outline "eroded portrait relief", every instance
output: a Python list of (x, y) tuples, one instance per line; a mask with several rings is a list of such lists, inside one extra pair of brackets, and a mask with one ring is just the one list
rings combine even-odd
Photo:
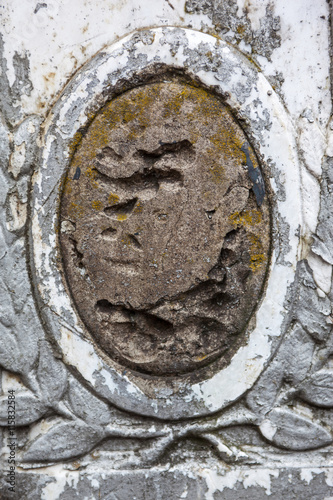
[(226, 365), (243, 340), (246, 327), (259, 301), (269, 260), (270, 226), (268, 203), (257, 159), (244, 133), (231, 114), (216, 96), (201, 88), (171, 80), (160, 83), (152, 83), (127, 91), (107, 104), (92, 121), (78, 142), (64, 185), (60, 214), (60, 240), (67, 283), (79, 314), (91, 336), (107, 355), (122, 365), (143, 373), (162, 376), (187, 373), (218, 360), (219, 369)]

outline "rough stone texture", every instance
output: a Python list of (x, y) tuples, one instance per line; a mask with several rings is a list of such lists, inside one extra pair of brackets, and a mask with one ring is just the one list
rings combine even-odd
[(268, 261), (270, 223), (267, 196), (263, 205), (258, 206), (253, 193), (248, 164), (256, 171), (259, 166), (243, 132), (219, 100), (202, 89), (171, 82), (147, 85), (123, 94), (106, 106), (89, 127), (77, 149), (65, 182), (61, 211), (61, 235), (67, 279), (78, 310), (92, 335), (107, 353), (125, 365), (154, 374), (166, 374), (187, 372), (210, 363), (223, 355), (224, 363), (230, 358), (242, 339), (241, 335), (259, 299)]
[[(333, 150), (329, 84), (329, 12), (327, 2), (307, 0), (300, 2), (241, 0), (234, 2), (191, 1), (121, 2), (93, 4), (73, 3), (74, 23), (66, 2), (50, 0), (47, 4), (13, 3), (3, 8), (1, 55), (0, 188), (0, 260), (1, 328), (0, 357), (2, 388), (0, 400), (0, 424), (3, 429), (1, 497), (6, 498), (111, 498), (196, 498), (200, 499), (241, 498), (300, 498), (329, 499), (333, 494), (332, 463), (333, 395), (332, 342), (332, 249), (330, 224)], [(139, 70), (148, 61), (156, 32), (140, 28), (158, 25), (189, 27), (216, 35), (216, 45), (206, 40), (197, 49), (181, 28), (164, 30), (159, 58), (169, 49), (173, 55), (173, 70), (183, 65), (216, 91), (219, 84), (229, 89), (221, 97), (240, 121), (260, 159), (272, 196), (273, 218), (272, 259), (258, 311), (267, 308), (257, 327), (264, 330), (276, 324), (276, 353), (227, 408), (214, 410), (208, 417), (193, 418), (193, 414), (202, 415), (178, 383), (161, 385), (154, 377), (141, 374), (147, 383), (139, 399), (126, 377), (130, 370), (120, 370), (118, 379), (102, 378), (102, 355), (96, 363), (91, 350), (77, 350), (77, 337), (88, 338), (74, 323), (61, 293), (53, 303), (51, 289), (62, 281), (49, 263), (56, 262), (55, 234), (59, 227), (51, 212), (59, 196), (56, 171), (66, 164), (69, 129), (81, 126), (80, 104), (91, 95), (100, 79), (96, 61), (102, 60), (115, 38), (137, 30), (125, 49), (118, 44), (117, 72), (123, 79), (117, 91), (145, 82)], [(31, 217), (26, 191), (34, 168), (36, 177), (49, 146), (48, 175), (33, 187), (46, 195), (45, 205), (35, 207), (45, 227), (39, 266), (44, 268), (45, 302), (40, 300), (26, 262), (27, 246), (26, 229)], [(8, 465), (7, 393), (15, 388), (17, 448), (16, 490), (12, 495), (5, 478)], [(66, 326), (67, 347), (95, 373), (88, 382), (69, 356), (58, 348), (44, 314), (47, 307), (54, 308), (54, 331)], [(250, 146), (239, 154), (248, 167), (247, 188), (254, 182), (248, 199), (255, 211), (261, 194), (250, 166), (257, 165)], [(243, 376), (249, 373), (261, 355), (269, 357), (261, 337), (257, 351), (229, 378), (233, 395)], [(151, 417), (139, 416), (153, 391), (164, 392), (164, 422), (153, 416), (153, 400)], [(42, 129), (47, 130), (55, 115), (67, 114), (69, 120), (60, 130), (50, 129), (47, 145), (38, 128), (49, 112)], [(269, 288), (273, 276), (275, 296), (283, 295), (282, 323), (274, 322), (277, 301)], [(189, 162), (190, 154), (180, 147), (179, 151), (162, 151), (162, 162), (179, 156)], [(57, 96), (72, 73), (102, 49), (74, 78), (59, 100)], [(228, 392), (228, 386), (223, 379), (209, 392), (208, 405), (221, 391)], [(72, 220), (64, 220), (60, 237), (69, 238), (75, 227)], [(179, 400), (175, 401), (173, 391), (180, 397), (187, 419), (176, 421), (169, 415), (181, 415)], [(173, 322), (179, 311), (166, 309), (163, 320)], [(93, 76), (85, 90), (79, 84), (85, 73)], [(116, 408), (132, 398), (129, 412)], [(80, 183), (79, 172), (74, 169), (71, 184)], [(298, 242), (297, 263), (292, 258), (296, 238)], [(240, 49), (234, 52), (219, 36)], [(93, 109), (94, 115), (106, 101), (102, 100)], [(249, 266), (248, 245), (245, 249), (245, 264)], [(256, 326), (249, 322), (250, 339)], [(154, 59), (156, 73), (162, 70)], [(79, 130), (89, 136), (89, 127)], [(284, 104), (279, 103), (274, 90), (278, 93)], [(287, 294), (281, 282), (288, 282)], [(117, 158), (118, 169), (125, 163)], [(129, 72), (120, 73), (125, 64)], [(149, 296), (140, 296), (141, 304)], [(303, 209), (296, 201), (300, 196)], [(197, 393), (204, 394), (201, 384)]]

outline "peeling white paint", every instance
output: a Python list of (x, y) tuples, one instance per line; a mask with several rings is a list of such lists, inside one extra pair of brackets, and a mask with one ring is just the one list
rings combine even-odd
[[(322, 126), (326, 126), (330, 113), (331, 108), (329, 82), (329, 26), (326, 21), (329, 17), (329, 8), (327, 3), (321, 2), (314, 4), (312, 0), (287, 2), (283, 1), (274, 2), (276, 15), (280, 17), (281, 27), (280, 35), (283, 41), (282, 45), (272, 53), (272, 64), (263, 61), (264, 72), (281, 72), (283, 78), (282, 91), (287, 100), (287, 108), (297, 122), (303, 111), (305, 106), (313, 110), (314, 117)], [(318, 60), (318, 53), (324, 56)]]
[(316, 255), (311, 252), (308, 256), (308, 261), (311, 268), (313, 272), (313, 276), (315, 281), (321, 291), (322, 290), (326, 294), (330, 293), (332, 278), (332, 266)]
[(276, 425), (274, 425), (272, 421), (268, 420), (264, 420), (261, 425), (260, 427), (262, 434), (270, 440), (272, 441), (277, 429)]
[[(166, 0), (156, 0), (153, 4), (131, 0), (114, 2), (103, 0), (96, 5), (74, 1), (69, 9), (65, 0), (52, 0), (47, 7), (34, 14), (35, 5), (32, 1), (23, 3), (18, 0), (14, 0), (9, 4), (4, 4), (3, 15), (3, 31), (5, 42), (5, 53), (8, 63), (10, 82), (14, 82), (15, 76), (11, 62), (15, 51), (21, 53), (25, 50), (29, 50), (34, 87), (30, 96), (26, 96), (23, 103), (27, 113), (34, 113), (40, 110), (37, 105), (53, 102), (69, 76), (104, 46), (114, 42), (118, 38), (136, 29), (159, 25), (179, 25), (200, 30), (204, 26), (211, 26), (212, 22), (206, 14), (189, 14), (184, 11), (184, 0), (171, 0), (172, 8)], [(327, 23), (321, 16), (328, 18), (328, 5), (322, 1), (314, 5), (311, 0), (287, 3), (283, 0), (274, 0), (275, 15), (280, 17), (282, 45), (272, 53), (272, 63), (261, 57), (262, 67), (268, 76), (280, 70), (285, 78), (283, 86), (284, 97), (291, 114), (297, 119), (304, 107), (305, 97), (308, 103), (324, 122), (328, 120), (330, 107), (329, 86), (323, 86), (329, 68)], [(260, 25), (259, 19), (264, 13), (267, 3), (260, 0), (237, 0), (239, 16), (245, 7), (253, 28)], [(300, 74), (306, 75), (300, 86)], [(317, 112), (319, 100), (322, 104)], [(321, 54), (320, 61), (316, 55)]]
[(188, 489), (187, 485), (182, 493), (181, 492), (180, 498), (183, 499), (187, 499), (188, 497)]
[(214, 494), (217, 492), (223, 492), (225, 488), (234, 489), (239, 482), (246, 489), (253, 486), (255, 487), (259, 487), (265, 490), (267, 496), (271, 495), (271, 478), (279, 478), (279, 470), (275, 469), (268, 469), (262, 468), (262, 469), (242, 471), (228, 471), (222, 474), (213, 470), (205, 469), (201, 470), (200, 475), (202, 475), (205, 479), (208, 489), (205, 495), (205, 500), (214, 500)]
[(4, 395), (8, 394), (9, 389), (10, 390), (21, 391), (26, 390), (26, 388), (22, 382), (19, 376), (13, 374), (5, 370), (3, 370), (1, 376), (1, 388)]
[(326, 141), (325, 135), (316, 122), (310, 124), (306, 118), (300, 118), (300, 126), (299, 145), (301, 153), (303, 156), (306, 168), (319, 180), (322, 172), (322, 159), (325, 153)]
[(327, 485), (332, 487), (333, 485), (333, 472), (332, 468), (326, 468), (322, 467), (320, 468), (305, 468), (301, 469), (300, 474), (301, 479), (307, 483), (309, 485), (315, 477), (316, 475), (325, 474), (325, 481)]
[(315, 233), (318, 221), (318, 217), (320, 206), (320, 185), (317, 179), (306, 170), (307, 169), (302, 168), (302, 193), (304, 220), (304, 232), (307, 236), (311, 236), (311, 233)]
[(67, 486), (71, 486), (75, 489), (78, 483), (79, 479), (79, 473), (70, 473), (63, 469), (62, 465), (56, 465), (51, 468), (49, 476), (52, 479), (42, 489), (42, 493), (41, 500), (58, 500), (65, 491)]

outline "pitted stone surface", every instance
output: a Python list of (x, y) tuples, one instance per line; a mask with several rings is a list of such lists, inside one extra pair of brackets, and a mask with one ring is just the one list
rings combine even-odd
[(173, 374), (191, 371), (223, 356), (228, 360), (241, 340), (241, 335), (257, 303), (263, 284), (268, 259), (269, 239), (269, 215), (267, 202), (258, 207), (252, 189), (249, 169), (261, 170), (242, 130), (219, 100), (205, 90), (171, 81), (150, 84), (127, 92), (107, 104), (92, 122), (77, 148), (65, 182), (61, 208), (61, 243), (68, 284), (80, 315), (92, 335), (105, 352), (122, 364), (150, 374)]

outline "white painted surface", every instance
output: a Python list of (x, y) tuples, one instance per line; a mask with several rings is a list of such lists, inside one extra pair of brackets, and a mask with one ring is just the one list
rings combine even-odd
[[(32, 94), (24, 100), (24, 106), (27, 113), (46, 113), (67, 81), (75, 71), (106, 45), (113, 43), (116, 39), (140, 28), (173, 25), (201, 29), (202, 23), (212, 25), (207, 15), (189, 14), (185, 12), (183, 0), (171, 0), (173, 10), (166, 0), (143, 1), (129, 0), (101, 0), (94, 2), (75, 0), (49, 0), (46, 7), (33, 14), (38, 2), (34, 0), (13, 0), (1, 6), (2, 28), (5, 44), (5, 54), (7, 58), (10, 80), (14, 81), (14, 73), (11, 61), (15, 52), (23, 53), (26, 49), (30, 55), (32, 80), (34, 87)], [(321, 126), (325, 127), (330, 115), (329, 62), (328, 3), (323, 0), (296, 0), (289, 2), (282, 0), (274, 0), (275, 15), (280, 16), (282, 44), (273, 53), (271, 62), (260, 56), (260, 64), (266, 77), (272, 76), (277, 72), (281, 72), (284, 79), (282, 87), (283, 98), (291, 115), (297, 121), (305, 107), (310, 107)], [(268, 4), (268, 0), (238, 0), (238, 16), (245, 7), (248, 11), (253, 28), (258, 27), (259, 20)]]

